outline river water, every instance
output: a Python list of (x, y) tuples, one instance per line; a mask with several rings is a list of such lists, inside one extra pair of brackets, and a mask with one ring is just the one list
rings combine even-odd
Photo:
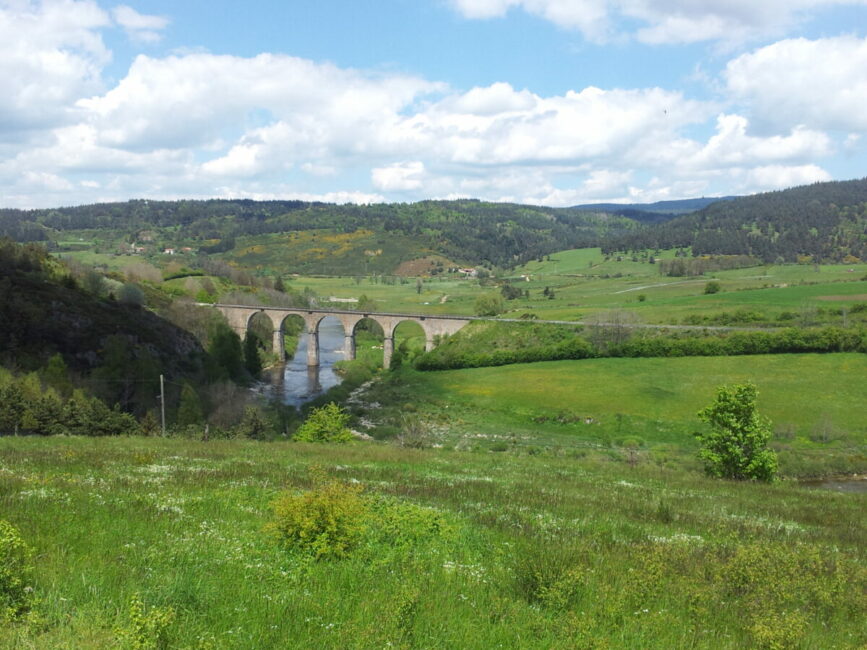
[(319, 325), (319, 351), (320, 367), (307, 367), (307, 337), (305, 333), (300, 336), (297, 348), (291, 361), (266, 369), (262, 374), (262, 381), (254, 387), (255, 392), (259, 393), (269, 399), (277, 399), (286, 404), (298, 407), (318, 396), (341, 381), (340, 376), (333, 370), (334, 363), (344, 359), (344, 334), (342, 324), (336, 318), (326, 317)]

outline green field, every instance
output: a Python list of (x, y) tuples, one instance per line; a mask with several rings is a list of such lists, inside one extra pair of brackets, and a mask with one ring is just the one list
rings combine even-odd
[[(0, 646), (12, 648), (88, 648), (155, 647), (158, 640), (172, 648), (590, 648), (861, 648), (865, 642), (865, 495), (810, 490), (793, 483), (766, 485), (717, 481), (643, 460), (434, 450), (416, 451), (370, 443), (339, 446), (227, 441), (206, 443), (159, 439), (1, 438), (0, 451), (0, 510), (35, 551), (36, 562), (28, 583), (36, 600), (34, 622), (0, 626)], [(311, 490), (311, 465), (363, 489), (369, 504), (359, 541), (346, 558), (315, 561), (298, 549), (279, 547), (263, 529), (271, 517), (269, 502), (281, 491)], [(145, 607), (137, 624), (129, 607), (135, 595)], [(172, 613), (163, 627), (146, 625), (169, 607)]]
[(782, 453), (782, 471), (794, 476), (867, 471), (867, 422), (859, 405), (867, 403), (867, 357), (854, 354), (800, 354), (735, 357), (616, 359), (547, 362), (496, 367), (424, 373), (406, 369), (380, 386), (374, 386), (369, 399), (387, 404), (369, 415), (393, 425), (408, 408), (446, 432), (449, 445), (489, 447), (505, 444), (521, 449), (544, 447), (555, 449), (638, 446), (651, 452), (670, 453), (689, 464), (696, 445), (691, 434), (700, 426), (695, 413), (711, 401), (718, 385), (752, 381), (760, 388), (759, 410), (771, 419), (776, 435), (774, 444)]

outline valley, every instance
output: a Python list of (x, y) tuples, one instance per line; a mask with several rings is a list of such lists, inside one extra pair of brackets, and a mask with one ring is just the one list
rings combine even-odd
[[(0, 398), (0, 505), (37, 558), (24, 577), (34, 596), (15, 623), (0, 629), (3, 647), (117, 647), (139, 637), (154, 647), (278, 647), (290, 637), (295, 647), (680, 647), (713, 648), (860, 647), (865, 638), (863, 480), (845, 491), (811, 487), (809, 480), (835, 481), (867, 473), (867, 264), (858, 259), (763, 260), (747, 251), (695, 255), (684, 247), (609, 250), (608, 238), (660, 227), (577, 211), (559, 213), (507, 205), (496, 227), (454, 216), (466, 205), (433, 205), (429, 223), (421, 206), (376, 208), (384, 220), (412, 215), (413, 228), (333, 227), (352, 211), (323, 205), (270, 213), (259, 223), (293, 224), (290, 230), (245, 234), (251, 222), (223, 216), (157, 224), (113, 206), (117, 227), (82, 208), (99, 228), (45, 228), (47, 249), (4, 242)], [(726, 480), (705, 475), (697, 433), (707, 429), (698, 416), (723, 385), (755, 384), (778, 467), (776, 482)], [(344, 358), (345, 329), (331, 316), (321, 321), (320, 353), (334, 371), (320, 391), (305, 363), (310, 336), (300, 315), (281, 324), (287, 360), (274, 352), (273, 322), (260, 313), (239, 330), (208, 305), (220, 304), (479, 318), (426, 351), (421, 325), (403, 321), (394, 331), (392, 362), (383, 367), (383, 330), (372, 318), (355, 325), (356, 360)], [(274, 537), (281, 520), (312, 499), (339, 514), (340, 525), (311, 548)], [(352, 442), (302, 442), (292, 439), (331, 402), (346, 420)], [(556, 220), (587, 246), (562, 248), (541, 215)], [(45, 322), (77, 323), (87, 312), (90, 336), (73, 339)], [(443, 222), (469, 224), (463, 249), (439, 230)], [(532, 254), (506, 256), (516, 231), (536, 242)], [(141, 253), (128, 250), (145, 231), (152, 242)], [(62, 211), (32, 223), (61, 224)], [(196, 359), (181, 364), (184, 340)], [(509, 233), (506, 216), (523, 225)]]

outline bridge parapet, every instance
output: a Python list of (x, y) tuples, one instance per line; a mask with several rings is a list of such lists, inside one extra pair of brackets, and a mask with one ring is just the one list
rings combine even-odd
[(425, 348), (428, 352), (434, 347), (439, 336), (456, 333), (472, 319), (465, 317), (447, 317), (410, 314), (293, 308), (196, 303), (217, 309), (225, 316), (230, 326), (243, 337), (248, 331), (253, 317), (257, 314), (265, 314), (273, 325), (273, 348), (278, 357), (283, 358), (285, 354), (283, 334), (283, 323), (292, 313), (304, 318), (307, 341), (308, 366), (319, 366), (319, 325), (323, 318), (330, 316), (337, 318), (342, 323), (344, 334), (344, 353), (346, 359), (354, 359), (356, 350), (355, 337), (356, 325), (366, 317), (376, 322), (382, 327), (384, 335), (383, 350), (383, 368), (389, 368), (394, 349), (394, 332), (398, 325), (405, 321), (417, 322), (425, 333)]

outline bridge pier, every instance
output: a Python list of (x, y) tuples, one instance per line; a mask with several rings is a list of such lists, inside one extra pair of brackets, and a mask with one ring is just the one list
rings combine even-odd
[(275, 329), (273, 332), (273, 353), (277, 356), (278, 362), (282, 362), (285, 357), (285, 349), (284, 338), (282, 329)]
[(353, 332), (345, 333), (344, 346), (344, 360), (355, 360), (356, 356), (356, 345), (355, 336)]
[(387, 371), (390, 367), (391, 361), (394, 351), (394, 340), (393, 336), (386, 336), (383, 340), (383, 369)]
[(312, 330), (307, 333), (308, 340), (307, 343), (307, 365), (310, 367), (314, 366), (319, 367), (319, 336), (318, 331)]

